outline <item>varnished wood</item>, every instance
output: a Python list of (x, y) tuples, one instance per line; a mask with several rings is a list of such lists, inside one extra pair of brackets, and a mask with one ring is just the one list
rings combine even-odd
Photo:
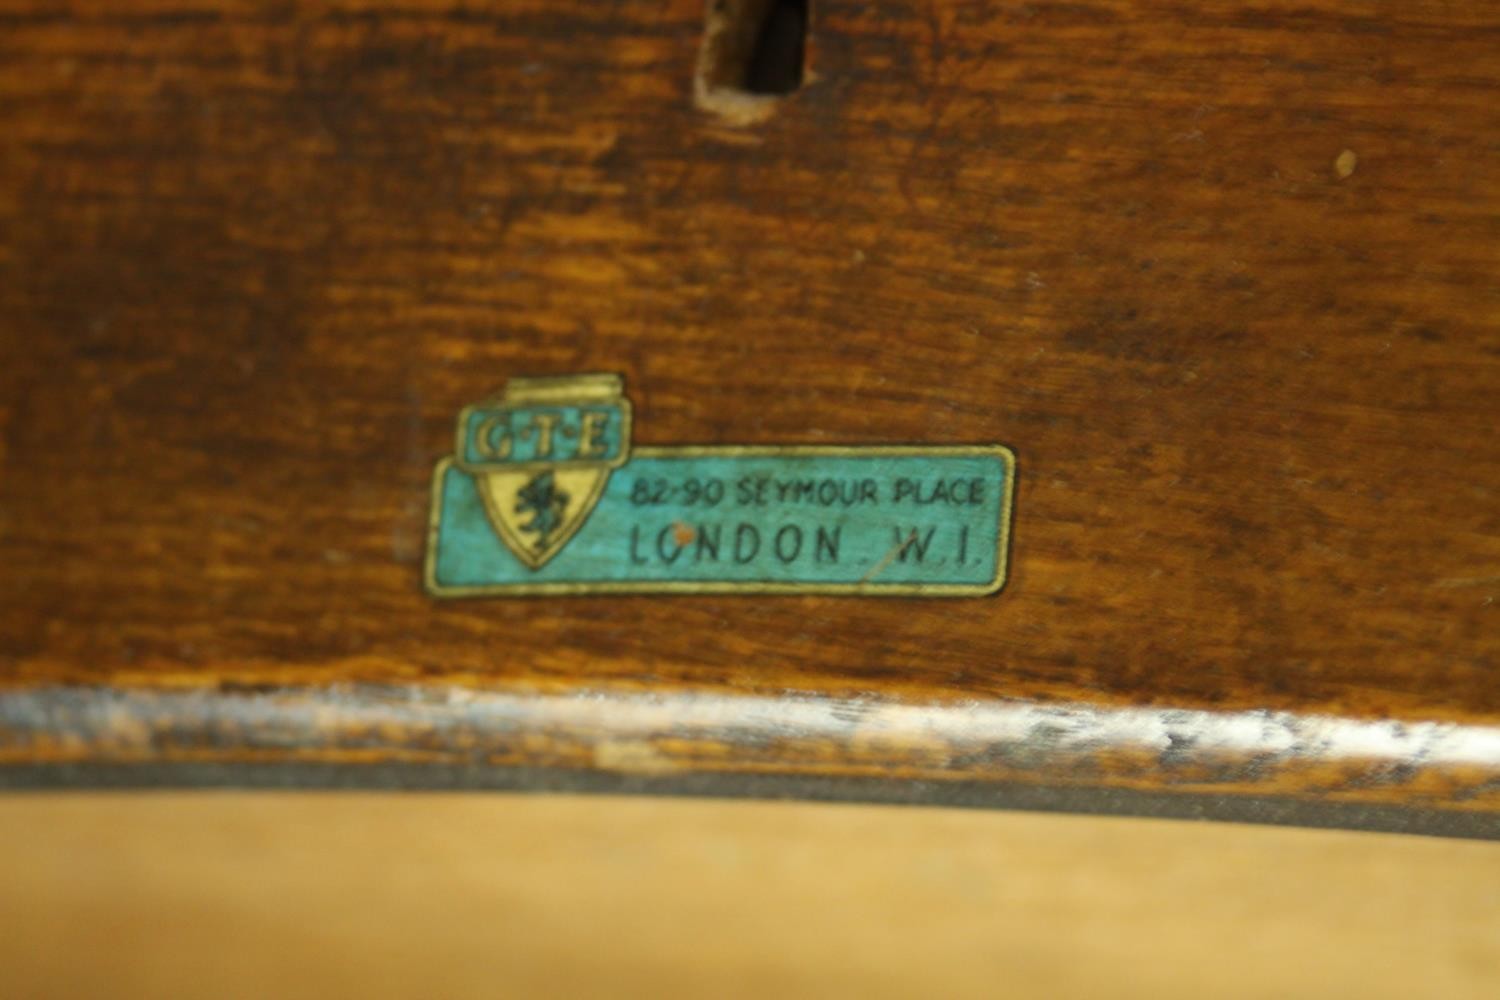
[[(810, 82), (756, 126), (738, 127), (693, 102), (700, 3), (220, 3), (4, 3), (0, 16), (0, 641), (7, 764), (385, 762), (995, 782), (1389, 804), (1486, 814), (1500, 808), (1500, 758), (1485, 755), (1500, 726), (1500, 443), (1500, 160), (1496, 4), (1265, 2), (1027, 4), (814, 0)], [(515, 375), (617, 370), (628, 379), (639, 443), (1007, 442), (1020, 458), (1010, 584), (998, 598), (956, 601), (708, 597), (435, 603), (419, 586), (429, 475), (460, 408)], [(1329, 755), (1317, 739), (1198, 740), (1268, 710), (1290, 726), (1436, 724), (1449, 755), (1394, 737), (1364, 756)], [(1044, 727), (949, 738), (971, 708), (991, 720), (1020, 703), (1140, 723), (1071, 752)], [(843, 724), (799, 723), (776, 704), (808, 704)], [(662, 707), (642, 729), (638, 700)]]

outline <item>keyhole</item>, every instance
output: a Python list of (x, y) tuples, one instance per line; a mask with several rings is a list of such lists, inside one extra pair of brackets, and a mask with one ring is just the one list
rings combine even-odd
[(808, 0), (770, 0), (748, 63), (744, 85), (746, 91), (756, 94), (785, 94), (796, 91), (802, 80)]
[(766, 119), (780, 99), (797, 91), (805, 83), (806, 44), (810, 15), (810, 0), (708, 0), (704, 38), (699, 57), (695, 94), (699, 106), (728, 118), (733, 124), (748, 124)]

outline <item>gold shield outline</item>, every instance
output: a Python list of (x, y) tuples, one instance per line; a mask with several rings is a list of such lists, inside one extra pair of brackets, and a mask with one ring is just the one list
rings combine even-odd
[[(490, 525), (507, 548), (527, 567), (535, 571), (561, 551), (587, 520), (603, 493), (613, 470), (629, 461), (632, 406), (623, 391), (623, 379), (618, 374), (596, 373), (580, 375), (510, 379), (501, 394), (463, 408), (457, 421), (454, 464), (474, 479)], [(475, 410), (519, 408), (538, 404), (581, 405), (606, 402), (618, 407), (621, 419), (619, 454), (608, 460), (576, 459), (525, 461), (490, 467), (464, 462), (470, 418)], [(554, 539), (542, 550), (533, 549), (520, 535), (507, 504), (532, 475), (546, 469), (570, 489), (569, 512)]]

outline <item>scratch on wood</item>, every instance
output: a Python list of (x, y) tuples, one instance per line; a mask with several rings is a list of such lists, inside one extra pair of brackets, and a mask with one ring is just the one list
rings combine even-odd
[(915, 532), (895, 545), (861, 578), (860, 583), (866, 583), (872, 581), (881, 573), (897, 558), (903, 555), (916, 540)]

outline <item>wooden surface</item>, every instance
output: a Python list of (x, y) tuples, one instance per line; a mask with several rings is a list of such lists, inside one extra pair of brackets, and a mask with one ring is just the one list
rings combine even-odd
[[(0, 757), (15, 770), (55, 764), (388, 764), (835, 779), (1123, 790), (1409, 807), (1491, 816), (1500, 806), (1500, 394), (1500, 7), (1494, 3), (1228, 2), (1035, 4), (814, 0), (809, 83), (749, 128), (693, 104), (703, 7), (693, 2), (299, 3), (2, 0), (0, 35)], [(429, 480), (459, 409), (516, 375), (616, 370), (628, 379), (639, 443), (1009, 443), (1020, 460), (1010, 584), (998, 598), (948, 601), (722, 597), (433, 602), (419, 586)]]
[(1413, 997), (1489, 1000), (1500, 971), (1500, 845), (1341, 832), (862, 806), (474, 796), (72, 795), (0, 799), (0, 989), (9, 997), (211, 998), (464, 997), (996, 997), (1118, 998)]

